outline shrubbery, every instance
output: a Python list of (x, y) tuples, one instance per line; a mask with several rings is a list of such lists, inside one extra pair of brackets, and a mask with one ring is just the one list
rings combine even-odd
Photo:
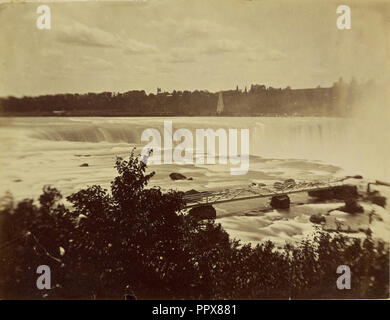
[[(159, 188), (145, 188), (154, 173), (146, 174), (146, 165), (132, 152), (128, 161), (118, 158), (116, 164), (118, 175), (111, 183), (111, 193), (95, 184), (66, 198), (72, 204), (69, 208), (60, 203), (61, 195), (55, 188), (45, 187), (37, 205), (30, 198), (13, 205), (12, 197), (4, 198), (0, 218), (1, 227), (0, 240), (0, 298), (43, 298), (121, 299), (128, 284), (140, 299), (160, 298), (165, 299), (204, 299), (315, 298), (383, 298), (388, 296), (389, 253), (387, 247), (382, 243), (374, 242), (368, 234), (364, 241), (318, 231), (311, 240), (305, 240), (297, 246), (287, 245), (282, 249), (276, 248), (272, 242), (266, 242), (258, 246), (242, 245), (236, 240), (232, 240), (219, 224), (212, 220), (200, 221), (181, 212), (185, 204), (181, 193), (173, 191), (164, 194)], [(36, 267), (45, 264), (51, 267), (53, 290), (40, 291), (36, 287)], [(339, 265), (349, 265), (352, 272), (352, 290), (338, 290), (336, 286), (336, 270)]]

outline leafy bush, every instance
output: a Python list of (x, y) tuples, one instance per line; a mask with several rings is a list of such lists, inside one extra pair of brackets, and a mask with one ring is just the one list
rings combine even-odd
[[(94, 185), (70, 195), (67, 199), (71, 206), (67, 207), (60, 203), (61, 195), (55, 188), (45, 187), (37, 205), (30, 198), (15, 204), (10, 196), (4, 197), (0, 217), (1, 228), (0, 239), (0, 298), (10, 299), (14, 298), (121, 299), (127, 285), (142, 299), (194, 299), (325, 298), (388, 298), (389, 255), (387, 246), (380, 242), (374, 242), (369, 234), (365, 240), (351, 239), (339, 234), (330, 234), (318, 231), (312, 239), (303, 241), (297, 246), (287, 245), (280, 250), (270, 241), (256, 246), (242, 245), (236, 239), (231, 239), (219, 224), (212, 220), (201, 221), (183, 213), (185, 204), (182, 193), (173, 191), (164, 193), (158, 188), (146, 188), (153, 173), (147, 174), (145, 165), (132, 151), (128, 161), (118, 158), (115, 165), (118, 175), (111, 183), (111, 192)], [(36, 287), (36, 267), (43, 264), (50, 266), (52, 277), (52, 290), (39, 291)], [(349, 265), (352, 272), (352, 290), (338, 290), (336, 286), (336, 270), (339, 265)]]

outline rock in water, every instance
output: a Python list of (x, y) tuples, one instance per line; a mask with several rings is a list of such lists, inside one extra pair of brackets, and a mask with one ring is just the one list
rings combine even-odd
[(372, 203), (373, 203), (380, 206), (385, 207), (386, 205), (387, 200), (386, 197), (382, 196), (381, 196), (377, 195), (379, 196), (373, 196), (371, 199)]
[(187, 191), (186, 190), (185, 195), (193, 195), (201, 193), (200, 192), (194, 189), (192, 189)]
[(275, 182), (273, 186), (274, 186), (275, 189), (280, 190), (284, 189), (284, 184), (280, 182)]
[(173, 180), (186, 180), (187, 178), (183, 175), (179, 173), (173, 173), (169, 174), (169, 177)]
[(336, 186), (328, 189), (320, 190), (316, 190), (310, 191), (308, 192), (309, 196), (318, 198), (322, 200), (329, 200), (333, 199), (344, 200), (352, 198), (357, 198), (358, 196), (357, 186), (353, 185), (342, 185), (340, 186)]
[(253, 182), (249, 184), (251, 185), (249, 186), (254, 187), (264, 187), (267, 185), (263, 183), (257, 183)]
[(184, 195), (187, 196), (187, 201), (193, 201), (197, 202), (201, 200), (202, 198), (202, 196), (200, 192), (196, 190), (192, 189), (185, 192)]
[(216, 217), (216, 211), (214, 207), (212, 205), (208, 204), (204, 204), (191, 208), (189, 211), (189, 215), (190, 215), (197, 218), (202, 220), (207, 219), (215, 219)]
[(345, 200), (345, 206), (339, 209), (340, 210), (349, 213), (353, 214), (356, 213), (360, 213), (364, 212), (364, 210), (362, 206), (358, 204), (356, 200), (352, 198)]
[(334, 199), (334, 194), (332, 190), (333, 189), (327, 189), (323, 190), (317, 190), (309, 191), (308, 194), (309, 196), (317, 198), (323, 200), (327, 200)]
[(358, 196), (357, 186), (355, 185), (340, 185), (342, 186), (337, 186), (333, 188), (333, 192), (336, 200), (337, 199), (346, 200), (352, 198), (357, 198)]
[(296, 183), (294, 179), (288, 179), (284, 181), (284, 187), (287, 188), (294, 188), (296, 185)]
[(84, 163), (79, 166), (81, 167), (87, 167), (90, 165), (88, 163)]
[(286, 195), (279, 195), (277, 196), (273, 196), (271, 200), (270, 205), (275, 209), (288, 209), (290, 206), (290, 198)]
[(320, 214), (318, 215), (312, 215), (310, 218), (310, 222), (317, 224), (325, 223), (326, 221), (325, 217)]

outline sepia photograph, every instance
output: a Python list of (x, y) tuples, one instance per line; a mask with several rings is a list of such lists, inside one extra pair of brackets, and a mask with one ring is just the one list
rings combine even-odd
[[(148, 311), (150, 315), (237, 315), (236, 300), (389, 299), (390, 183), (390, 0), (177, 0), (71, 1), (0, 0), (0, 300), (161, 300)], [(169, 307), (168, 300), (209, 300), (215, 303), (193, 307)]]

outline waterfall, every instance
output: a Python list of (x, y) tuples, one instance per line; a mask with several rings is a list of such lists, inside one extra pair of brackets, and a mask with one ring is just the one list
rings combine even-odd
[[(189, 129), (195, 137), (195, 130), (201, 128), (250, 129), (250, 154), (264, 158), (293, 159), (304, 159), (337, 165), (348, 171), (377, 178), (390, 180), (390, 173), (387, 167), (390, 163), (389, 155), (390, 137), (389, 130), (377, 123), (370, 124), (366, 121), (352, 119), (330, 118), (273, 118), (269, 117), (237, 118), (227, 117), (223, 118), (201, 117), (172, 118), (173, 131), (182, 128)], [(164, 118), (118, 118), (112, 119), (102, 118), (94, 121), (70, 121), (66, 119), (61, 121), (48, 124), (42, 121), (42, 125), (31, 128), (32, 132), (29, 136), (36, 139), (52, 141), (126, 143), (140, 145), (142, 132), (148, 128), (156, 128), (162, 133)]]
[(102, 142), (117, 143), (121, 142), (130, 143), (139, 143), (140, 132), (136, 128), (125, 126), (89, 126), (85, 127), (75, 126), (76, 127), (49, 128), (39, 129), (31, 135), (31, 137), (42, 140), (57, 141), (84, 142)]

